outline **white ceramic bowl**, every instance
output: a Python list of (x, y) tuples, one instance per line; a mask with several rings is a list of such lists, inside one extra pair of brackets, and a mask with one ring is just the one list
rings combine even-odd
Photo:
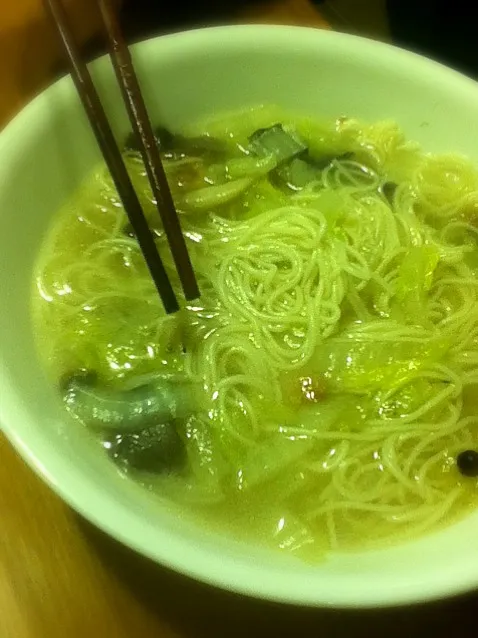
[[(174, 509), (154, 504), (140, 488), (120, 478), (113, 465), (97, 452), (85, 432), (66, 426), (65, 415), (36, 358), (30, 316), (32, 266), (50, 218), (100, 156), (71, 82), (66, 78), (37, 97), (0, 136), (0, 421), (6, 434), (30, 465), (76, 510), (117, 539), (170, 568), (224, 588), (267, 599), (317, 606), (372, 606), (401, 604), (446, 596), (474, 588), (478, 583), (478, 514), (451, 527), (411, 543), (385, 550), (332, 556), (320, 566), (309, 566), (291, 558), (221, 538), (180, 517)], [(373, 120), (391, 117), (397, 120), (411, 138), (420, 141), (428, 151), (459, 150), (478, 160), (478, 85), (450, 70), (412, 54), (360, 38), (309, 29), (241, 26), (194, 31), (147, 41), (134, 47), (134, 56), (153, 119), (177, 126), (205, 115), (260, 103), (279, 104), (289, 110), (332, 117), (345, 114)], [(95, 75), (118, 136), (129, 130), (109, 62), (104, 58), (94, 64)]]

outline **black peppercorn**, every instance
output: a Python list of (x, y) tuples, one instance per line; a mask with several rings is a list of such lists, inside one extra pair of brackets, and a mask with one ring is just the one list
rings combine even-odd
[(458, 455), (456, 461), (458, 469), (463, 476), (472, 477), (478, 477), (478, 452), (474, 450), (465, 450)]

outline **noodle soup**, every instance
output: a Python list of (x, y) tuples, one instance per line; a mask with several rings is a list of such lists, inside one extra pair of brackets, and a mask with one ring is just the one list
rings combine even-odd
[[(54, 221), (38, 261), (32, 302), (40, 352), (72, 419), (89, 430), (119, 469), (157, 496), (172, 499), (203, 520), (237, 535), (315, 559), (326, 552), (393, 542), (425, 532), (466, 514), (476, 503), (478, 473), (476, 391), (478, 376), (477, 244), (478, 171), (461, 156), (425, 154), (390, 121), (368, 124), (343, 117), (332, 122), (291, 116), (263, 106), (198, 124), (180, 135), (158, 128), (161, 151), (202, 295), (176, 315), (166, 317), (106, 168), (100, 165)], [(133, 140), (127, 140), (124, 156), (172, 280), (179, 286), (143, 166)]]

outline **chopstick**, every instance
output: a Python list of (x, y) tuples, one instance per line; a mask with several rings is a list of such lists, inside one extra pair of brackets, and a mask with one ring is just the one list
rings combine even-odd
[[(179, 304), (156, 246), (153, 235), (144, 215), (141, 205), (130, 178), (120, 151), (88, 69), (77, 46), (61, 0), (44, 0), (44, 4), (55, 25), (67, 55), (73, 80), (95, 136), (126, 212), (165, 310), (169, 314), (179, 310)], [(130, 67), (126, 64), (123, 70), (130, 78), (134, 78), (136, 91), (130, 92), (128, 83), (121, 89), (128, 92), (127, 109), (134, 121), (134, 127), (143, 148), (143, 156), (148, 158), (147, 169), (148, 175), (153, 174), (155, 180), (151, 184), (162, 218), (166, 219), (165, 230), (168, 241), (175, 235), (170, 245), (186, 298), (190, 300), (199, 296), (199, 292), (172, 198), (143, 100), (139, 98), (141, 103), (139, 107), (137, 102), (140, 91), (130, 60)], [(157, 189), (161, 191), (161, 200), (156, 195)], [(149, 151), (154, 147), (156, 155)], [(148, 134), (152, 135), (153, 144)], [(123, 47), (127, 48), (122, 39)], [(147, 121), (145, 125), (144, 114)]]
[(184, 292), (187, 300), (196, 299), (200, 294), (178, 217), (161, 160), (158, 147), (135, 71), (129, 49), (125, 42), (112, 0), (99, 0), (99, 5), (109, 42), (111, 59), (123, 96), (124, 101), (133, 130), (140, 143), (140, 149), (153, 193)]

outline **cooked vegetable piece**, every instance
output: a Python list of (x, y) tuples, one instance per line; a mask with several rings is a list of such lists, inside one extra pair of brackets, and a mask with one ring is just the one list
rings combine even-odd
[[(174, 135), (167, 129), (163, 127), (157, 127), (154, 132), (156, 140), (159, 146), (161, 151), (169, 149), (174, 139)], [(140, 145), (136, 136), (132, 131), (128, 135), (125, 141), (125, 149), (135, 151), (140, 151), (141, 149)]]
[(393, 200), (394, 196), (398, 186), (395, 182), (392, 182), (388, 181), (383, 184), (381, 188), (382, 193), (390, 204)]
[(427, 294), (432, 284), (434, 272), (439, 262), (439, 254), (436, 248), (430, 245), (414, 246), (409, 249), (400, 266), (396, 283), (396, 303), (394, 308), (395, 312), (400, 311), (404, 320), (413, 323), (423, 323), (426, 313)]
[(175, 135), (168, 129), (162, 126), (158, 126), (155, 130), (155, 134), (156, 138), (159, 142), (160, 150), (164, 152), (172, 148), (174, 143)]
[(385, 419), (392, 419), (402, 417), (410, 414), (417, 409), (436, 394), (437, 388), (443, 389), (445, 383), (438, 381), (431, 382), (427, 379), (419, 377), (399, 387), (396, 391), (391, 394), (388, 390), (382, 390), (376, 393), (374, 400), (378, 409), (380, 416)]
[(136, 236), (133, 228), (131, 224), (129, 223), (128, 223), (123, 227), (122, 232), (125, 236), (132, 238), (135, 238)]
[(310, 364), (311, 376), (315, 365), (316, 373), (324, 376), (331, 391), (365, 393), (379, 390), (385, 387), (390, 389), (412, 378), (421, 368), (441, 360), (449, 348), (450, 341), (444, 337), (424, 341), (400, 340), (398, 329), (392, 340), (382, 339), (380, 334), (366, 336), (351, 333), (344, 338), (331, 339), (319, 346)]
[(297, 422), (306, 430), (324, 432), (331, 429), (341, 429), (345, 424), (349, 430), (361, 429), (368, 415), (372, 412), (373, 406), (368, 398), (354, 395), (345, 395), (333, 395), (315, 404), (303, 407), (297, 412)]
[(257, 507), (257, 513), (251, 523), (250, 532), (268, 540), (269, 544), (276, 549), (285, 550), (299, 556), (303, 554), (306, 561), (310, 563), (310, 549), (317, 541), (315, 530), (308, 525), (307, 521), (302, 520), (297, 514), (293, 512), (282, 503), (283, 499), (282, 493), (277, 494), (276, 498), (270, 498), (270, 491)]
[(322, 170), (328, 167), (333, 161), (349, 160), (354, 158), (354, 152), (348, 152), (337, 154), (327, 154), (319, 155), (311, 153), (309, 148), (303, 159), (310, 165), (319, 170)]
[[(132, 239), (136, 239), (136, 235), (132, 226), (129, 222), (123, 227), (122, 231), (123, 235), (124, 235)], [(153, 227), (155, 226), (150, 225), (151, 230), (154, 235), (158, 237), (162, 237), (162, 232), (160, 229)]]
[(162, 379), (155, 383), (150, 383), (138, 386), (126, 391), (122, 391), (101, 387), (96, 384), (93, 376), (81, 374), (72, 376), (63, 383), (63, 398), (69, 410), (87, 426), (101, 431), (126, 432), (141, 431), (148, 427), (177, 418), (184, 417), (194, 411), (194, 392), (192, 384), (173, 382)]
[(211, 161), (223, 159), (231, 155), (232, 149), (225, 142), (209, 136), (205, 135), (194, 137), (187, 137), (179, 134), (163, 133), (162, 137), (159, 131), (161, 151), (169, 158), (188, 157), (203, 157), (207, 158)]
[(253, 133), (249, 139), (249, 146), (250, 150), (260, 156), (273, 154), (276, 158), (278, 164), (289, 161), (295, 157), (302, 155), (308, 148), (300, 139), (285, 131), (280, 123), (269, 128), (260, 129)]
[(285, 185), (290, 189), (298, 192), (310, 183), (319, 179), (321, 172), (330, 165), (333, 161), (338, 160), (350, 159), (354, 153), (346, 153), (339, 155), (325, 155), (321, 157), (312, 157), (308, 150), (299, 157), (293, 158), (290, 162), (286, 162), (275, 169), (271, 175), (271, 181), (281, 186)]
[(206, 211), (210, 209), (230, 202), (239, 196), (251, 185), (253, 180), (249, 178), (244, 178), (214, 186), (210, 186), (187, 193), (184, 197), (177, 199), (176, 204), (180, 210), (189, 211)]
[(183, 468), (186, 459), (185, 446), (177, 431), (175, 424), (171, 421), (157, 424), (136, 432), (121, 432), (104, 444), (115, 461), (125, 470), (132, 468), (137, 470), (155, 473), (171, 472)]
[(129, 133), (125, 140), (124, 146), (125, 150), (130, 151), (135, 151), (139, 152), (140, 150), (140, 146), (138, 142), (138, 140), (135, 134), (133, 133)]
[(313, 530), (303, 521), (298, 517), (287, 512), (282, 514), (277, 520), (276, 529), (273, 539), (274, 544), (280, 549), (290, 551), (300, 555), (301, 552), (306, 552), (316, 541)]
[(263, 157), (249, 156), (231, 159), (226, 165), (227, 173), (231, 179), (236, 179), (246, 177), (260, 177), (266, 175), (277, 166), (277, 158), (272, 154)]
[(292, 190), (301, 190), (310, 183), (317, 180), (319, 178), (320, 174), (319, 170), (310, 164), (308, 162), (296, 157), (289, 163), (284, 164), (278, 167), (274, 172), (274, 181), (277, 179)]
[(222, 490), (221, 486), (221, 482), (224, 476), (226, 476), (229, 469), (222, 456), (216, 440), (213, 435), (214, 433), (209, 421), (198, 418), (195, 414), (186, 420), (184, 428), (187, 441), (187, 454), (189, 463), (189, 467), (194, 477), (199, 484), (206, 486), (211, 493), (219, 494)]
[[(161, 152), (166, 158), (197, 157), (207, 156), (211, 159), (216, 158), (222, 158), (231, 153), (231, 148), (224, 142), (215, 138), (206, 135), (194, 137), (187, 137), (180, 134), (175, 134), (164, 127), (160, 126), (154, 130), (156, 140), (159, 146)], [(126, 150), (140, 151), (140, 146), (134, 133), (130, 133), (127, 137), (124, 145)]]
[(274, 478), (283, 471), (309, 452), (313, 444), (310, 439), (297, 439), (291, 438), (281, 435), (277, 435), (269, 438), (261, 444), (256, 446), (246, 458), (238, 473), (238, 479), (241, 489), (246, 489), (265, 482)]

